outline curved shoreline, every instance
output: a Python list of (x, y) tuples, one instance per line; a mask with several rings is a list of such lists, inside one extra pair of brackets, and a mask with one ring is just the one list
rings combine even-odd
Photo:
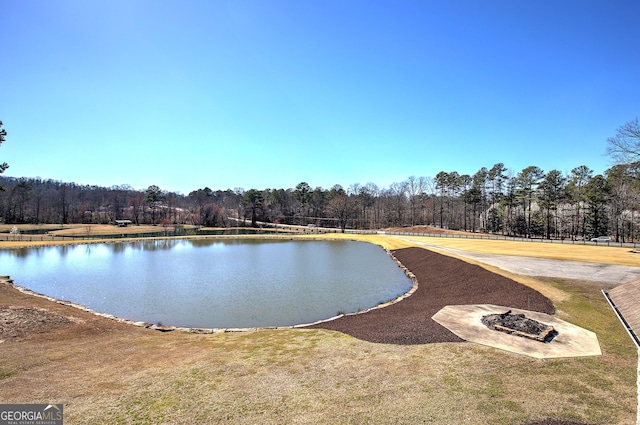
[(533, 289), (482, 267), (420, 247), (415, 246), (391, 251), (380, 244), (373, 245), (381, 246), (412, 281), (412, 288), (406, 293), (390, 301), (359, 312), (339, 315), (311, 323), (293, 325), (240, 328), (207, 328), (166, 326), (120, 318), (111, 314), (96, 312), (85, 306), (47, 296), (14, 284), (6, 279), (7, 283), (24, 293), (40, 297), (122, 323), (160, 331), (180, 331), (190, 333), (209, 334), (231, 332), (245, 332), (261, 330), (294, 329), (324, 329), (342, 332), (362, 340), (373, 342), (405, 345), (444, 342), (462, 342), (460, 338), (430, 318), (446, 305), (493, 304), (552, 314), (556, 311), (549, 299)]
[(227, 328), (215, 328), (185, 327), (166, 325), (159, 325), (148, 322), (131, 320), (107, 313), (101, 313), (81, 304), (75, 303), (71, 301), (61, 300), (16, 284), (9, 276), (0, 276), (0, 284), (6, 284), (25, 294), (45, 299), (52, 302), (67, 306), (124, 324), (165, 332), (173, 331), (177, 331), (200, 334), (209, 334), (233, 332), (248, 332), (262, 330), (297, 329), (318, 325), (336, 320), (343, 317), (363, 314), (395, 304), (412, 295), (418, 288), (418, 282), (414, 274), (408, 269), (395, 257), (391, 251), (386, 248), (381, 246), (387, 254), (397, 265), (412, 282), (412, 286), (410, 290), (390, 301), (357, 312), (341, 314), (328, 318), (309, 323), (281, 326), (267, 326), (240, 328), (229, 327)]
[(412, 296), (386, 308), (371, 311), (367, 314), (342, 317), (332, 321), (308, 327), (338, 331), (369, 342), (406, 345), (445, 342), (459, 342), (463, 340), (433, 320), (432, 316), (447, 305), (493, 304), (550, 314), (555, 314), (555, 308), (549, 299), (533, 289), (501, 275), (496, 274), (482, 267), (419, 247), (410, 247), (394, 251), (395, 257), (414, 274), (419, 284)]

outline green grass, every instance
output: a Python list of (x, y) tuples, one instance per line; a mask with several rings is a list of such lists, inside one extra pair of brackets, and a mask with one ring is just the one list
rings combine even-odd
[(16, 373), (13, 371), (4, 369), (0, 369), (0, 380), (13, 376)]

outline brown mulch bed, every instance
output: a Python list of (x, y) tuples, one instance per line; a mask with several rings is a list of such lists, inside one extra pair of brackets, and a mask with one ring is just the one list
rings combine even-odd
[(430, 318), (446, 305), (492, 304), (553, 314), (556, 310), (550, 300), (531, 288), (472, 264), (417, 247), (396, 250), (393, 255), (415, 275), (418, 281), (418, 289), (409, 297), (395, 304), (361, 314), (344, 316), (335, 320), (313, 325), (309, 327), (339, 331), (357, 338), (371, 342), (408, 345), (444, 342), (459, 342), (463, 340)]

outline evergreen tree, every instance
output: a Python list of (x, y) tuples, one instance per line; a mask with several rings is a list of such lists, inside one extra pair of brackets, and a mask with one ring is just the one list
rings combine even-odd
[[(7, 133), (5, 129), (3, 127), (2, 129), (3, 123), (4, 122), (0, 121), (0, 146), (5, 141)], [(1, 174), (9, 167), (7, 163), (6, 162), (4, 163), (0, 163), (0, 174)], [(4, 191), (6, 190), (1, 184), (0, 187), (0, 191)]]
[(529, 166), (521, 171), (516, 178), (517, 184), (517, 198), (521, 200), (522, 202), (524, 214), (526, 218), (526, 226), (525, 237), (531, 237), (531, 212), (532, 201), (536, 200), (536, 192), (539, 184), (544, 174), (543, 170), (536, 166)]
[(152, 224), (156, 225), (156, 211), (159, 205), (163, 201), (164, 197), (160, 188), (156, 185), (152, 185), (147, 188), (144, 196), (144, 200), (147, 205), (152, 211)]
[(608, 236), (608, 218), (606, 212), (606, 208), (610, 189), (607, 180), (601, 175), (596, 175), (589, 181), (585, 187), (585, 192), (588, 208), (587, 223), (587, 232), (591, 237)]
[[(540, 185), (540, 202), (541, 206), (546, 212), (546, 238), (551, 239), (552, 221), (552, 215), (551, 211), (557, 211), (557, 205), (565, 188), (565, 182), (566, 180), (560, 171), (556, 170), (550, 170), (545, 176)], [(557, 226), (553, 226), (555, 227), (554, 231), (557, 232)], [(552, 214), (557, 216), (557, 213)]]
[(586, 234), (586, 215), (582, 205), (586, 202), (585, 187), (591, 179), (593, 175), (593, 171), (585, 165), (582, 165), (571, 170), (568, 186), (568, 190), (570, 198), (574, 203), (575, 209), (575, 213), (572, 222), (571, 234), (575, 236), (579, 235), (584, 238)]

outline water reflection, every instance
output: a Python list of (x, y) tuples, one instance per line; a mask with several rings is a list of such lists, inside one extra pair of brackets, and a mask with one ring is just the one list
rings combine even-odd
[(358, 242), (264, 240), (148, 240), (123, 243), (44, 247), (0, 251), (0, 275), (10, 275), (18, 284), (57, 298), (71, 300), (99, 311), (138, 321), (193, 327), (234, 327), (281, 326), (306, 323), (368, 308), (389, 300), (410, 290), (411, 282), (379, 246)]

